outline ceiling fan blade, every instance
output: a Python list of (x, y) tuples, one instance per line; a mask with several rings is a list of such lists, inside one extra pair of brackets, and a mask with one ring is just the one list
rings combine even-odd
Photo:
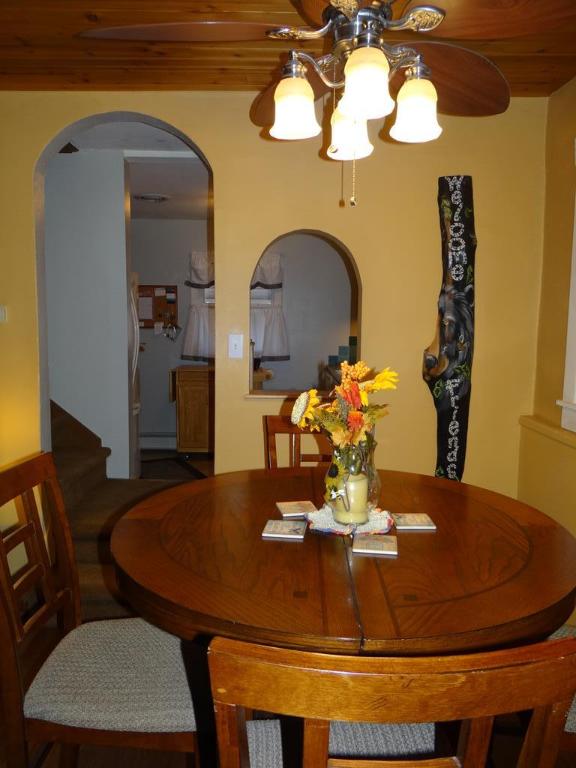
[[(275, 114), (274, 95), (275, 89), (281, 77), (280, 69), (276, 78), (256, 97), (251, 106), (250, 113), (250, 118), (253, 123), (262, 127), (270, 127), (274, 122)], [(320, 78), (315, 72), (312, 67), (307, 67), (307, 78), (314, 92), (315, 100), (320, 98), (327, 93), (330, 89)]]
[[(446, 13), (445, 20), (431, 33), (436, 37), (448, 37), (454, 39), (476, 39), (493, 40), (517, 37), (551, 30), (570, 20), (576, 20), (576, 2), (572, 0), (431, 0), (431, 4), (443, 9)], [(421, 0), (410, 0), (404, 8), (403, 14), (415, 7), (426, 3)]]
[(189, 22), (176, 22), (123, 26), (103, 28), (91, 28), (80, 33), (80, 37), (120, 40), (133, 40), (163, 42), (232, 42), (265, 40), (267, 31), (277, 28), (277, 25), (260, 22), (226, 21), (191, 21)]
[[(438, 112), (449, 115), (478, 117), (499, 114), (507, 109), (511, 97), (508, 83), (496, 65), (482, 55), (455, 45), (431, 41), (415, 42), (411, 41), (406, 45), (422, 54), (424, 62), (432, 70), (431, 79), (438, 91)], [(393, 77), (390, 86), (391, 95), (395, 97), (404, 80), (401, 70)]]

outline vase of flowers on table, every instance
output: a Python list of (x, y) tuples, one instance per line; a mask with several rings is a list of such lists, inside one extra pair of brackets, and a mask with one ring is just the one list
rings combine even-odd
[(345, 524), (351, 523), (360, 524), (367, 521), (369, 510), (378, 506), (380, 483), (378, 473), (374, 465), (374, 452), (376, 445), (374, 434), (375, 422), (388, 413), (387, 405), (371, 404), (368, 397), (371, 393), (396, 388), (399, 374), (387, 368), (375, 374), (362, 360), (355, 364), (341, 363), (341, 383), (330, 393), (331, 401), (322, 403), (315, 388), (302, 393), (295, 401), (291, 416), (292, 422), (304, 430), (320, 431), (328, 437), (333, 449), (332, 461), (327, 473), (325, 501), (330, 505), (335, 521)]

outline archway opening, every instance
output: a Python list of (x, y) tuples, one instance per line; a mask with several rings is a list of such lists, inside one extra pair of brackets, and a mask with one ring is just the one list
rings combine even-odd
[(191, 253), (200, 250), (213, 254), (212, 172), (205, 157), (189, 138), (170, 125), (144, 114), (117, 112), (91, 116), (66, 127), (45, 149), (36, 167), (38, 280), (41, 371), (42, 447), (47, 450), (52, 447), (50, 400), (54, 401), (94, 433), (111, 452), (107, 460), (107, 477), (140, 477), (139, 448), (177, 448), (176, 404), (170, 398), (169, 371), (180, 366), (190, 304)]
[(300, 230), (279, 236), (264, 251), (255, 268), (250, 284), (251, 391), (259, 393), (284, 394), (315, 388), (321, 391), (330, 391), (337, 382), (338, 365), (342, 360), (357, 361), (360, 353), (360, 326), (361, 284), (354, 259), (345, 245), (328, 233), (318, 231)]

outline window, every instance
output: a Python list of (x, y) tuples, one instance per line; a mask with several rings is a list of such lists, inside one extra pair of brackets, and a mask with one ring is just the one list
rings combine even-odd
[(572, 253), (572, 257), (570, 291), (565, 366), (563, 399), (556, 402), (562, 408), (561, 427), (576, 432), (576, 200), (575, 208)]

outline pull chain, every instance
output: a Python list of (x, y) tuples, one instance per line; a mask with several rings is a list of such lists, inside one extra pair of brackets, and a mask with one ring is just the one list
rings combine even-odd
[[(352, 159), (352, 193), (349, 199), (349, 203), (351, 207), (356, 207), (357, 203), (356, 196), (356, 160)], [(344, 161), (341, 161), (342, 172), (341, 181), (342, 187), (341, 192), (342, 196), (340, 204), (341, 206), (345, 205), (343, 198), (344, 196)], [(336, 89), (332, 88), (332, 111), (334, 112), (336, 108)], [(336, 64), (334, 61), (333, 70), (333, 80), (336, 81)], [(394, 3), (394, 0), (390, 1)]]

